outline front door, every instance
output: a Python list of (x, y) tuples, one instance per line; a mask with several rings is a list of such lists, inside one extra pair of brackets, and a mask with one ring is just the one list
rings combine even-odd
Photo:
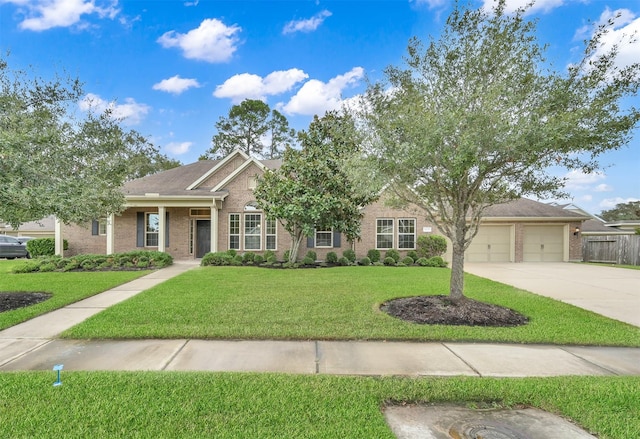
[(211, 241), (211, 220), (196, 220), (196, 257), (201, 258), (210, 251)]

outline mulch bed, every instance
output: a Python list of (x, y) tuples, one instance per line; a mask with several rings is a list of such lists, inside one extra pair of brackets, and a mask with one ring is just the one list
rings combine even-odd
[(528, 318), (511, 309), (466, 298), (456, 301), (451, 300), (448, 296), (436, 295), (438, 296), (420, 296), (395, 299), (382, 304), (380, 309), (392, 316), (411, 322), (419, 324), (432, 324), (466, 326), (476, 326), (509, 327), (523, 325), (528, 322)]
[(50, 298), (53, 294), (42, 292), (0, 292), (0, 312), (8, 311), (32, 305), (42, 302)]

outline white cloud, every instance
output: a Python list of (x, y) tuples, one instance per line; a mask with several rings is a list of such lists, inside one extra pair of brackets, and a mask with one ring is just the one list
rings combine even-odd
[(172, 142), (168, 144), (167, 144), (165, 148), (167, 151), (175, 155), (181, 155), (187, 153), (190, 149), (193, 144), (193, 142)]
[(640, 199), (631, 197), (632, 198), (628, 198), (616, 197), (615, 198), (611, 198), (605, 199), (602, 200), (599, 205), (603, 210), (607, 210), (613, 208), (618, 204), (622, 204), (636, 201), (640, 201)]
[(342, 101), (342, 92), (345, 88), (357, 84), (364, 75), (364, 71), (362, 67), (356, 67), (343, 75), (339, 75), (331, 79), (326, 83), (314, 79), (305, 83), (286, 105), (282, 106), (283, 110), (289, 114), (314, 115), (321, 115), (328, 111), (340, 108)]
[(331, 16), (333, 14), (327, 10), (323, 10), (311, 18), (303, 20), (294, 20), (287, 23), (284, 27), (282, 33), (286, 34), (298, 32), (304, 32), (306, 33), (314, 31), (323, 23), (325, 19)]
[(230, 98), (234, 104), (240, 102), (245, 99), (256, 99), (265, 100), (268, 95), (277, 95), (289, 91), (298, 83), (308, 78), (308, 76), (304, 71), (294, 68), (284, 71), (275, 71), (263, 78), (258, 75), (246, 73), (235, 75), (228, 79), (222, 84), (217, 86), (213, 94), (216, 98)]
[(185, 58), (207, 61), (211, 63), (224, 62), (228, 61), (237, 49), (238, 39), (237, 35), (242, 29), (235, 25), (227, 26), (219, 20), (215, 19), (204, 19), (198, 28), (191, 30), (185, 34), (172, 31), (167, 32), (157, 39), (157, 42), (166, 48), (178, 47), (182, 50)]
[(640, 17), (638, 17), (631, 11), (627, 9), (620, 9), (612, 11), (607, 7), (601, 15), (597, 24), (600, 25), (606, 25), (611, 21), (612, 24), (608, 26), (608, 31), (603, 37), (601, 41), (601, 45), (594, 56), (599, 56), (611, 50), (614, 45), (618, 45), (617, 66), (623, 68), (637, 62), (640, 58), (640, 41), (637, 39), (640, 34)]
[(571, 170), (563, 177), (567, 180), (565, 185), (567, 189), (576, 190), (587, 189), (593, 184), (602, 180), (606, 178), (605, 174), (601, 172), (589, 173), (585, 173), (579, 170)]
[(139, 124), (152, 108), (145, 104), (138, 103), (132, 98), (126, 98), (123, 104), (118, 104), (115, 102), (111, 102), (104, 100), (99, 96), (91, 93), (89, 93), (79, 102), (79, 106), (82, 111), (94, 111), (100, 113), (108, 110), (114, 118), (122, 120), (125, 125), (134, 125)]
[[(547, 13), (554, 9), (564, 5), (566, 1), (562, 0), (536, 0), (534, 4), (529, 8), (527, 13), (531, 14), (539, 12)], [(506, 0), (505, 11), (508, 13), (513, 13), (518, 9), (527, 6), (532, 0)], [(483, 8), (486, 10), (492, 10), (497, 3), (497, 0), (483, 0)]]
[(427, 5), (429, 9), (431, 9), (438, 8), (447, 4), (448, 4), (449, 0), (410, 0), (410, 2), (414, 2), (418, 5)]
[(178, 95), (182, 93), (190, 88), (197, 88), (202, 86), (196, 79), (185, 78), (181, 78), (178, 74), (170, 78), (165, 79), (153, 85), (154, 90), (164, 91), (170, 93)]
[(595, 192), (609, 192), (613, 191), (613, 188), (609, 185), (603, 183), (596, 186), (594, 189)]
[(1, 2), (12, 3), (25, 7), (26, 18), (19, 24), (20, 28), (35, 31), (42, 31), (57, 27), (69, 27), (80, 23), (82, 16), (95, 14), (102, 18), (108, 17), (112, 19), (121, 11), (117, 8), (118, 0), (101, 1), (104, 6), (97, 5), (97, 0), (34, 0), (30, 1), (20, 0), (5, 0)]

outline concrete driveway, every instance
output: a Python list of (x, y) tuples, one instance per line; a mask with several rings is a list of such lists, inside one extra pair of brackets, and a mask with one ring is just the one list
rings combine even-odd
[(583, 308), (614, 319), (640, 327), (640, 270), (572, 263), (465, 263), (465, 272), (507, 284)]

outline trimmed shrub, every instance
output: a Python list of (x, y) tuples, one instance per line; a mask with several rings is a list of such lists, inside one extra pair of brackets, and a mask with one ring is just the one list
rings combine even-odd
[(264, 262), (264, 258), (262, 255), (256, 254), (253, 261), (256, 265), (262, 264)]
[(417, 252), (415, 250), (411, 250), (407, 252), (407, 256), (412, 258), (414, 262), (415, 261), (419, 258), (418, 257)]
[(348, 249), (343, 252), (343, 257), (347, 258), (348, 259), (350, 263), (354, 263), (356, 260), (356, 255), (355, 251), (351, 249)]
[(264, 254), (264, 260), (269, 260), (269, 258), (273, 257), (277, 259), (275, 252), (271, 250), (266, 250)]
[(401, 260), (402, 264), (409, 266), (414, 264), (414, 260), (411, 257), (407, 256)]
[(278, 259), (277, 258), (274, 253), (274, 255), (269, 256), (266, 260), (266, 262), (270, 264), (274, 264), (278, 263)]
[(383, 264), (386, 266), (395, 266), (397, 262), (396, 261), (395, 259), (389, 256), (388, 256), (384, 258)]
[(315, 265), (315, 259), (312, 258), (308, 256), (305, 256), (302, 261), (301, 265), (306, 266), (311, 266)]
[(305, 258), (305, 259), (308, 258), (312, 259), (315, 262), (317, 260), (317, 256), (316, 252), (309, 250), (306, 255)]
[(418, 259), (417, 259), (416, 263), (421, 266), (429, 266), (429, 260), (426, 258), (422, 257)]
[(337, 262), (339, 266), (348, 266), (351, 264), (349, 260), (344, 256), (343, 256), (339, 258)]
[(416, 247), (417, 245), (417, 250), (418, 256), (422, 257), (429, 258), (436, 256), (441, 256), (446, 252), (447, 246), (446, 240), (443, 236), (437, 235), (422, 235), (418, 237)]
[(242, 258), (242, 262), (246, 263), (249, 262), (253, 262), (255, 257), (255, 254), (250, 252), (247, 252), (243, 254)]
[(234, 249), (229, 249), (225, 252), (228, 253), (232, 258), (235, 257), (237, 255), (237, 251)]
[(365, 266), (369, 266), (371, 263), (371, 261), (369, 257), (363, 257), (360, 261), (360, 265)]
[[(55, 254), (55, 238), (40, 238), (27, 241), (26, 246), (28, 252), (31, 257), (52, 256)], [(68, 249), (68, 242), (65, 238), (63, 241), (63, 249), (66, 250)]]
[(367, 257), (369, 258), (371, 262), (375, 263), (380, 261), (380, 257), (381, 255), (379, 250), (375, 249), (369, 249), (367, 253)]
[(395, 263), (399, 262), (400, 260), (400, 255), (398, 251), (394, 249), (389, 249), (391, 250), (387, 250), (385, 254), (385, 259), (389, 257), (393, 259)]
[(231, 265), (238, 266), (242, 265), (243, 263), (243, 259), (242, 255), (238, 254), (236, 254), (231, 260)]
[(447, 266), (447, 262), (443, 260), (443, 258), (439, 256), (435, 256), (429, 259), (430, 266), (435, 267), (442, 267), (442, 268)]
[(338, 257), (336, 253), (334, 252), (328, 252), (326, 256), (326, 263), (331, 264), (337, 264), (338, 262)]
[(204, 255), (201, 261), (201, 266), (217, 266), (230, 265), (231, 261), (234, 258), (227, 252), (211, 252)]

